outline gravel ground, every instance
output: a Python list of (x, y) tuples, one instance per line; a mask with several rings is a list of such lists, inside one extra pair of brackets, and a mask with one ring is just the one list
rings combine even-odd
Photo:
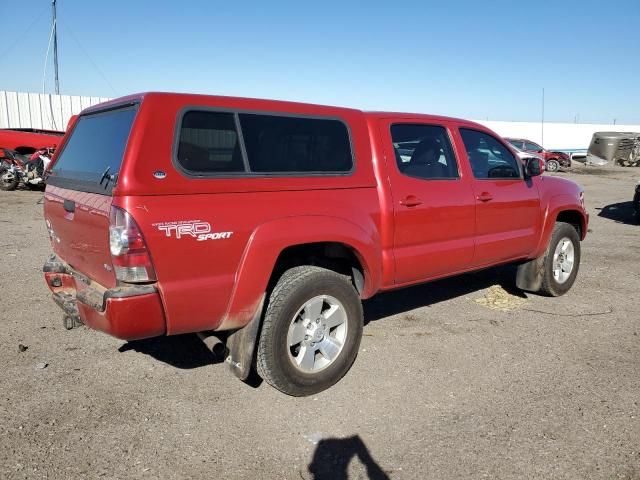
[(513, 267), (503, 267), (382, 295), (365, 303), (366, 325), (359, 358), (347, 376), (332, 389), (309, 398), (288, 398), (265, 384), (250, 387), (231, 376), (192, 335), (127, 343), (84, 328), (67, 332), (62, 328), (61, 313), (51, 300), (39, 272), (50, 250), (39, 203), (42, 193), (28, 191), (0, 192), (0, 447), (0, 478), (278, 478), (295, 479), (390, 478), (394, 479), (505, 478), (565, 478), (640, 479), (639, 339), (640, 227), (634, 221), (630, 202), (638, 169), (607, 168), (595, 170), (578, 166), (570, 173), (559, 173), (585, 185), (592, 230), (583, 245), (583, 259), (577, 283), (566, 296), (554, 299), (520, 294), (515, 290)]

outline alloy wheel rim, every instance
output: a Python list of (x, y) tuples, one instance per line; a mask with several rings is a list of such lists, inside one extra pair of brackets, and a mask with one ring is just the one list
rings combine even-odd
[(568, 280), (572, 273), (574, 267), (575, 255), (575, 249), (572, 241), (567, 237), (563, 237), (558, 243), (555, 249), (553, 257), (553, 276), (556, 282), (563, 284)]
[(290, 360), (295, 368), (305, 373), (316, 373), (325, 369), (336, 361), (343, 349), (347, 337), (348, 327), (346, 311), (341, 302), (334, 297), (327, 295), (320, 295), (310, 299), (299, 309), (292, 319), (287, 333), (287, 346)]

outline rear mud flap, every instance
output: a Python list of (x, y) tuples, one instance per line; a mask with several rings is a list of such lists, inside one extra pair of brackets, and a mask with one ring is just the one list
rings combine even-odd
[(542, 256), (519, 265), (516, 276), (516, 286), (523, 291), (536, 292), (541, 289), (544, 272), (544, 255)]
[(265, 298), (263, 294), (253, 318), (247, 325), (231, 334), (227, 339), (228, 354), (226, 361), (230, 369), (235, 376), (244, 381), (248, 379), (253, 362), (253, 358), (259, 330)]

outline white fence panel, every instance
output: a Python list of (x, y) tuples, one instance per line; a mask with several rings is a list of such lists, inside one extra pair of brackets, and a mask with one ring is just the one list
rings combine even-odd
[(18, 94), (15, 92), (7, 92), (6, 101), (6, 109), (8, 116), (8, 127), (20, 127), (20, 118), (18, 102)]
[(71, 96), (64, 95), (66, 96), (61, 96), (61, 125), (60, 130), (66, 130), (68, 119), (73, 115), (72, 100)]
[(65, 130), (71, 116), (79, 113), (84, 109), (96, 104), (109, 100), (109, 98), (99, 97), (56, 95), (20, 92), (0, 91), (0, 128), (29, 128), (51, 130)]
[[(84, 108), (111, 100), (105, 97), (72, 96), (0, 91), (0, 128), (29, 128), (59, 130), (65, 130), (71, 116), (80, 113)], [(640, 132), (640, 125), (571, 124), (567, 123), (544, 123), (544, 147), (554, 149), (586, 149), (589, 145), (593, 133), (597, 131)], [(520, 137), (542, 143), (542, 127), (540, 123), (530, 122), (478, 121), (503, 136)]]
[(17, 98), (19, 114), (19, 125), (24, 125), (30, 123), (31, 120), (29, 100), (29, 97), (27, 93), (18, 93)]
[(32, 128), (43, 129), (42, 118), (40, 114), (40, 100), (38, 94), (30, 93), (28, 95), (29, 110), (30, 112), (29, 120)]
[(9, 118), (8, 116), (8, 112), (6, 108), (7, 104), (7, 97), (6, 92), (2, 91), (1, 93), (0, 91), (0, 125), (8, 125)]

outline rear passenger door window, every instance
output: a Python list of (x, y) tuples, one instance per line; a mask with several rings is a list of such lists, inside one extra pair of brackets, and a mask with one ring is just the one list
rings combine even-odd
[(455, 179), (459, 177), (458, 168), (449, 137), (445, 128), (441, 126), (413, 124), (393, 124), (391, 128), (391, 134), (397, 166), (401, 173), (407, 176), (429, 180), (444, 179)]
[(474, 175), (476, 179), (508, 179), (521, 178), (520, 169), (516, 159), (509, 149), (491, 135), (476, 130), (461, 128), (460, 131)]

